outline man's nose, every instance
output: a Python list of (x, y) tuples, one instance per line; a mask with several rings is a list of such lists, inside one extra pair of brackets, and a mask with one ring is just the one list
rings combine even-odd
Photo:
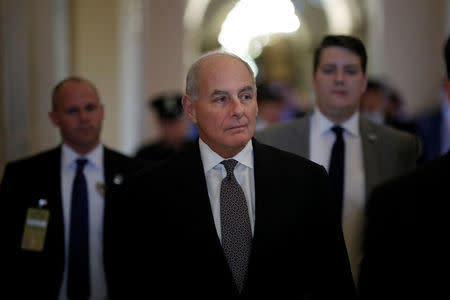
[(79, 115), (80, 119), (84, 120), (88, 119), (89, 115), (89, 112), (87, 110), (81, 109)]
[(344, 75), (343, 71), (338, 69), (335, 74), (335, 82), (339, 84), (342, 84), (344, 80)]
[(237, 117), (241, 117), (243, 113), (244, 110), (243, 105), (239, 98), (233, 98), (232, 101), (231, 106), (232, 104), (232, 115)]

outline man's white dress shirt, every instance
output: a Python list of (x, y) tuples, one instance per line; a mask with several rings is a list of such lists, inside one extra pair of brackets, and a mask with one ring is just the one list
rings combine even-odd
[(343, 136), (345, 143), (344, 181), (343, 212), (342, 224), (344, 237), (355, 282), (359, 272), (359, 267), (362, 256), (362, 233), (364, 222), (365, 196), (365, 178), (361, 136), (359, 126), (359, 113), (355, 113), (350, 119), (341, 124), (335, 124), (324, 116), (317, 108), (311, 117), (310, 142), (310, 159), (315, 162), (325, 167), (328, 172), (331, 152), (336, 136), (331, 129), (334, 125), (339, 125), (344, 129)]
[(100, 144), (88, 154), (81, 156), (68, 146), (63, 143), (61, 157), (61, 179), (62, 203), (64, 219), (65, 249), (65, 264), (63, 280), (59, 295), (59, 300), (68, 300), (67, 295), (68, 255), (70, 234), (71, 198), (73, 181), (75, 176), (76, 168), (76, 160), (83, 157), (89, 161), (85, 166), (83, 171), (86, 178), (88, 193), (89, 225), (89, 247), (91, 290), (91, 295), (90, 300), (102, 300), (106, 299), (107, 295), (106, 281), (103, 262), (103, 238), (104, 196), (100, 190), (104, 185), (104, 167), (103, 162), (104, 150), (102, 145)]
[[(220, 194), (221, 182), (227, 176), (225, 168), (221, 163), (225, 159), (216, 153), (205, 143), (200, 138), (199, 140), (200, 152), (205, 174), (209, 198), (216, 229), (219, 239), (221, 240), (220, 202)], [(242, 188), (247, 202), (252, 233), (254, 233), (255, 213), (255, 195), (254, 178), (253, 155), (253, 149), (251, 139), (240, 153), (231, 158), (239, 161), (234, 170), (234, 174), (238, 182)]]

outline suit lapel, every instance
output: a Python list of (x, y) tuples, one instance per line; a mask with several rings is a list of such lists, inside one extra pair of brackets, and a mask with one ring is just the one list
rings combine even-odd
[[(277, 148), (279, 148), (306, 158), (309, 158), (309, 150), (310, 138), (309, 140), (310, 132), (309, 134), (310, 126), (310, 116), (305, 116), (287, 123), (285, 127), (279, 127), (284, 129), (281, 134), (283, 142), (281, 142), (282, 146), (279, 145)], [(284, 124), (280, 125), (283, 126)]]
[[(193, 189), (193, 195), (199, 195), (197, 211), (196, 216), (205, 226), (205, 233), (208, 235), (214, 235), (214, 238), (208, 238), (209, 240), (214, 241), (212, 247), (219, 247), (222, 254), (222, 246), (219, 239), (214, 221), (214, 218), (212, 212), (211, 203), (209, 198), (205, 175), (203, 168), (203, 164), (201, 159), (200, 152), (199, 144), (195, 143), (193, 155), (189, 161), (189, 168), (194, 171), (197, 176), (193, 176), (189, 177), (191, 180), (188, 185)], [(199, 182), (198, 178), (202, 178)]]
[(310, 124), (311, 116), (306, 116), (299, 119), (299, 126), (295, 127), (297, 132), (295, 134), (297, 140), (298, 138), (297, 144), (298, 142), (299, 155), (303, 157), (308, 158), (310, 157)]
[(62, 206), (61, 179), (61, 146), (50, 151), (48, 158), (44, 159), (46, 166), (40, 166), (48, 168), (42, 172), (45, 174), (41, 180), (42, 184), (45, 188), (43, 189), (42, 198), (47, 200), (47, 206), (42, 207), (48, 209), (50, 213), (47, 235), (44, 248), (48, 251), (48, 255), (57, 257), (56, 261), (59, 263), (56, 266), (61, 273), (64, 267), (65, 238), (64, 227), (64, 219)]
[(360, 129), (362, 145), (363, 160), (365, 172), (365, 193), (366, 197), (376, 184), (379, 180), (379, 168), (381, 161), (379, 160), (383, 158), (381, 158), (378, 150), (380, 141), (379, 140), (378, 133), (375, 127), (370, 123), (362, 118), (360, 118)]
[[(233, 280), (231, 271), (228, 266), (219, 237), (218, 237), (207, 188), (206, 180), (200, 154), (199, 144), (197, 140), (191, 148), (177, 156), (170, 165), (176, 169), (181, 165), (185, 166), (185, 170), (189, 170), (189, 176), (184, 175), (180, 172), (176, 172), (181, 186), (175, 192), (176, 198), (184, 200), (176, 202), (182, 207), (177, 207), (177, 211), (184, 211), (190, 219), (188, 222), (190, 226), (183, 229), (190, 230), (184, 234), (189, 238), (189, 242), (193, 244), (193, 248), (197, 249), (198, 255), (200, 252), (207, 263), (207, 269), (213, 272), (207, 276), (212, 276), (222, 281), (219, 285), (225, 286), (229, 289), (237, 291), (236, 287)], [(182, 215), (180, 219), (185, 218)]]
[(273, 191), (273, 182), (271, 182), (271, 176), (269, 176), (270, 172), (268, 165), (264, 160), (264, 151), (259, 143), (254, 139), (253, 140), (254, 166), (255, 196), (255, 215), (254, 238), (254, 242), (258, 237), (260, 232), (265, 232), (264, 224), (269, 223), (264, 221), (267, 219), (266, 213), (270, 213), (270, 207), (268, 206), (271, 202), (266, 200), (270, 198)]
[(118, 164), (117, 166), (118, 161), (115, 161), (113, 156), (113, 152), (106, 147), (102, 146), (104, 147), (103, 162), (103, 166), (104, 178), (105, 182), (104, 183), (105, 195), (104, 199), (105, 203), (106, 204), (108, 193), (107, 191), (112, 188), (113, 185), (121, 185), (124, 178), (124, 175), (120, 173), (117, 172)]
[[(254, 233), (251, 252), (247, 271), (247, 275), (253, 277), (258, 277), (258, 269), (264, 262), (259, 261), (258, 257), (264, 257), (264, 254), (269, 248), (266, 241), (272, 241), (277, 239), (271, 234), (278, 232), (278, 228), (272, 227), (278, 222), (274, 222), (274, 218), (279, 218), (277, 203), (277, 178), (280, 175), (271, 167), (271, 163), (267, 163), (267, 159), (271, 154), (267, 152), (266, 147), (253, 138), (254, 168), (255, 194), (255, 220)], [(246, 282), (246, 286), (253, 280), (249, 277)]]
[(183, 164), (186, 166), (186, 170), (189, 170), (189, 176), (183, 176), (180, 173), (183, 188), (180, 188), (180, 192), (187, 195), (195, 195), (194, 198), (190, 198), (186, 201), (182, 201), (182, 205), (186, 205), (185, 209), (188, 209), (199, 225), (197, 229), (204, 235), (207, 241), (213, 241), (209, 247), (220, 249), (221, 254), (222, 252), (222, 247), (216, 230), (209, 197), (203, 166), (201, 159), (198, 141), (189, 150), (178, 156), (178, 159), (174, 161), (174, 166), (179, 166)]

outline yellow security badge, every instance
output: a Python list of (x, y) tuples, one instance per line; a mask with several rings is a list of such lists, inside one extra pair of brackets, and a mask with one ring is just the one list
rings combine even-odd
[(44, 247), (45, 238), (46, 234), (49, 217), (49, 212), (47, 209), (35, 208), (28, 208), (27, 213), (21, 248), (25, 250), (36, 251), (42, 251)]

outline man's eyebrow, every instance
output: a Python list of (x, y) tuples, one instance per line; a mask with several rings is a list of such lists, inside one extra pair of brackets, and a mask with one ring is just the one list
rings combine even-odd
[(244, 92), (249, 92), (247, 91), (253, 92), (253, 87), (249, 85), (247, 86), (246, 86), (241, 89), (240, 89), (239, 93)]
[(350, 64), (345, 64), (344, 67), (353, 67), (360, 68), (360, 65), (355, 63), (348, 63)]
[(211, 97), (213, 97), (219, 95), (228, 95), (229, 93), (229, 92), (222, 90), (215, 90), (211, 93)]
[[(211, 97), (214, 97), (220, 95), (228, 95), (231, 94), (227, 91), (223, 90), (219, 90), (215, 89), (211, 94)], [(244, 87), (239, 90), (239, 93), (246, 92), (248, 91), (253, 92), (253, 87), (249, 85)]]
[[(328, 63), (323, 63), (322, 66), (337, 66), (341, 64), (339, 64), (335, 62), (326, 62)], [(341, 65), (344, 66), (342, 67), (354, 66), (358, 67), (361, 66), (357, 63), (345, 63)]]

